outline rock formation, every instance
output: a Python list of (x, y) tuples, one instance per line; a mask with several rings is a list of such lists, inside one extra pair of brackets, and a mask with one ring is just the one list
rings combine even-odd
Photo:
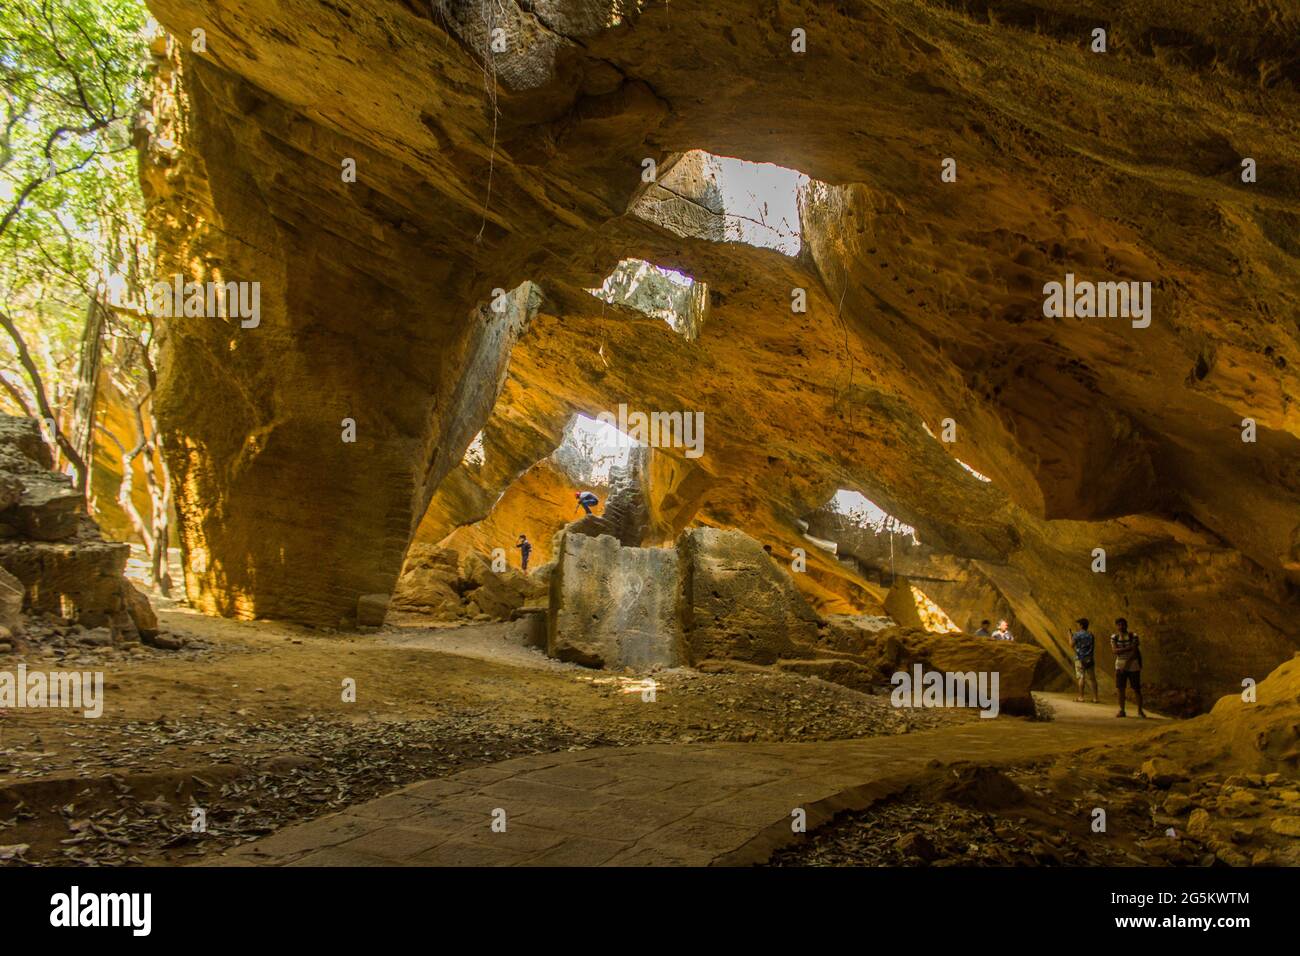
[[(1117, 9), (1042, 0), (1004, 10), (930, 0), (910, 4), (517, 2), (490, 5), (507, 47), (493, 53), (486, 5), (466, 0), (428, 4), (251, 2), (232, 16), (210, 0), (149, 0), (158, 19), (178, 38), (205, 29), (206, 52), (160, 47), (151, 119), (141, 130), (143, 175), (163, 273), (261, 283), (260, 324), (218, 319), (167, 322), (157, 412), (168, 436), (190, 595), (204, 611), (330, 624), (355, 616), (360, 595), (391, 592), (418, 528), (436, 511), (445, 534), (488, 515), (504, 491), (557, 447), (568, 419), (629, 403), (646, 410), (703, 412), (708, 434), (700, 459), (669, 448), (692, 521), (745, 531), (784, 558), (808, 544), (797, 524), (841, 488), (856, 489), (917, 529), (921, 541), (964, 579), (941, 598), (1005, 612), (1064, 667), (1066, 627), (1082, 613), (1100, 624), (1124, 613), (1144, 637), (1150, 685), (1200, 703), (1264, 675), (1297, 649), (1300, 573), (1300, 297), (1296, 285), (1300, 182), (1297, 13), (1271, 0), (1249, 31), (1225, 30), (1213, 4), (1167, 0)], [(728, 239), (697, 150), (795, 169), (811, 178), (799, 198), (801, 247), (794, 256)], [(705, 283), (708, 295), (686, 330), (592, 294), (624, 259), (641, 259)], [(1043, 287), (1066, 278), (1152, 283), (1150, 321), (1044, 316)], [(875, 612), (886, 595), (866, 577), (812, 551), (804, 588), (827, 608)], [(461, 459), (481, 431), (486, 462), (476, 472)], [(1089, 50), (1091, 29), (1107, 28), (1107, 53)], [(790, 49), (794, 29), (806, 31), (807, 52)], [(339, 175), (344, 159), (356, 160), (356, 182)], [(964, 627), (969, 607), (944, 608)]]
[(640, 671), (687, 664), (703, 669), (773, 667), (869, 691), (889, 686), (895, 675), (919, 665), (926, 671), (999, 674), (999, 701), (1008, 712), (1033, 714), (1031, 692), (1051, 676), (1048, 656), (1036, 646), (951, 634), (938, 634), (883, 619), (870, 625), (855, 617), (821, 618), (813, 611), (786, 570), (743, 532), (702, 527), (685, 530), (672, 548), (625, 547), (612, 535), (593, 536), (576, 530), (577, 522), (559, 536), (556, 566), (550, 576), (546, 650), (550, 656), (592, 667), (625, 667)]
[(644, 670), (653, 666), (676, 666), (688, 661), (683, 633), (681, 569), (675, 549), (622, 546), (614, 536), (572, 532), (563, 535), (550, 585), (547, 651), (552, 657), (589, 666), (630, 667)]
[[(511, 567), (494, 570), (491, 560), (474, 551), (462, 554), (451, 548), (418, 544), (413, 547), (391, 600), (391, 607), (396, 610), (415, 612), (445, 621), (486, 620), (508, 620), (525, 605), (538, 599), (547, 592), (549, 569), (544, 566), (534, 569), (528, 576)], [(382, 623), (383, 614), (360, 623), (371, 625)]]
[(158, 632), (157, 620), (147, 598), (122, 577), (130, 546), (104, 540), (95, 522), (86, 514), (84, 498), (74, 489), (70, 477), (54, 472), (52, 458), (35, 419), (0, 415), (0, 624), (10, 633), (22, 631), (21, 613), (37, 612), (60, 617), (87, 628), (109, 627), (116, 640), (152, 639)]
[(768, 665), (783, 657), (797, 656), (796, 647), (814, 641), (819, 621), (794, 584), (790, 575), (765, 553), (759, 543), (740, 531), (699, 528), (687, 530), (677, 542), (684, 569), (684, 586), (686, 597), (686, 632), (693, 660), (699, 662), (711, 658), (737, 659)]

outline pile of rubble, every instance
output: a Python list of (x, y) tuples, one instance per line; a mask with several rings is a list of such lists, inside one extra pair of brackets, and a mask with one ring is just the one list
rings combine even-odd
[(500, 566), (496, 570), (488, 558), (476, 551), (461, 555), (452, 548), (416, 544), (411, 547), (390, 603), (385, 595), (364, 596), (358, 612), (358, 624), (375, 627), (383, 622), (387, 609), (422, 613), (444, 621), (501, 621), (511, 619), (521, 607), (542, 597), (546, 593), (548, 565), (528, 575), (515, 568)]

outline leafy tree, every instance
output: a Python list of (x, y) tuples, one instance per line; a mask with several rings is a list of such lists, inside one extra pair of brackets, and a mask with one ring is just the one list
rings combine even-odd
[[(0, 325), (8, 335), (8, 350), (0, 346), (0, 387), (24, 413), (40, 418), (83, 495), (87, 492), (94, 441), (96, 394), (101, 374), (107, 374), (134, 407), (138, 430), (130, 444), (107, 435), (122, 451), (127, 511), (147, 548), (165, 555), (169, 505), (166, 475), (154, 476), (158, 434), (148, 413), (154, 380), (152, 320), (117, 304), (148, 284), (150, 256), (145, 235), (132, 123), (143, 94), (148, 16), (141, 0), (22, 0), (0, 5), (0, 271)], [(140, 454), (156, 507), (146, 523), (129, 503), (131, 467)]]

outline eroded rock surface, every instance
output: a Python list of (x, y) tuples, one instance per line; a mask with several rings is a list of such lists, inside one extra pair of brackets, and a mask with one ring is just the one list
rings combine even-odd
[(157, 633), (157, 623), (147, 598), (124, 579), (123, 573), (130, 550), (127, 544), (104, 541), (97, 525), (86, 513), (84, 500), (67, 477), (54, 471), (49, 448), (43, 441), (37, 420), (0, 414), (0, 534), (0, 624), (14, 633), (22, 629), (21, 613), (51, 614), (88, 628), (107, 628), (105, 635), (118, 641)]
[[(354, 612), (360, 594), (389, 593), (426, 512), (452, 517), (437, 538), (487, 515), (505, 487), (553, 451), (569, 416), (618, 407), (704, 411), (708, 429), (699, 468), (698, 522), (743, 529), (783, 558), (806, 544), (796, 524), (839, 488), (857, 489), (917, 529), (922, 542), (980, 582), (980, 609), (1008, 606), (1021, 629), (1066, 665), (1065, 629), (1081, 613), (1103, 623), (1123, 612), (1143, 636), (1152, 689), (1205, 701), (1271, 669), (1295, 650), (1300, 572), (1300, 340), (1296, 234), (1300, 213), (1298, 14), (1283, 2), (1266, 2), (1249, 32), (1224, 29), (1217, 4), (1166, 0), (1114, 10), (1043, 0), (1006, 10), (941, 2), (822, 4), (556, 2), (495, 5), (508, 50), (492, 56), (481, 5), (245, 3), (234, 17), (209, 0), (153, 0), (149, 6), (177, 37), (205, 28), (208, 54), (174, 53), (162, 60), (144, 173), (164, 272), (262, 282), (262, 322), (168, 322), (157, 412), (169, 434), (190, 596), (206, 611), (331, 623)], [(707, 200), (689, 216), (641, 179), (645, 158), (671, 165), (693, 149), (796, 168), (814, 179), (801, 198), (802, 250), (795, 256), (718, 239)], [(641, 258), (708, 283), (709, 312), (693, 341), (661, 321), (588, 294), (625, 258)], [(1043, 317), (1042, 286), (1066, 276), (1153, 283), (1151, 323)], [(883, 599), (861, 575), (811, 552), (807, 592), (847, 612)], [(487, 463), (473, 476), (459, 462), (481, 428)], [(1087, 49), (1091, 28), (1104, 21), (1111, 45), (1104, 56)], [(790, 52), (793, 28), (807, 30), (808, 53)], [(954, 444), (935, 439), (944, 418), (958, 425)], [(340, 162), (357, 159), (357, 183), (341, 182)], [(1258, 181), (1242, 183), (1242, 158), (1258, 163)], [(357, 423), (356, 443), (339, 441), (343, 418)], [(492, 312), (496, 289), (512, 290), (506, 312)], [(940, 181), (943, 158), (956, 160), (957, 182)], [(806, 290), (807, 312), (791, 312), (792, 289)], [(1104, 575), (1089, 568), (1095, 548), (1108, 554)], [(1257, 424), (1257, 442), (1242, 442), (1243, 418)], [(954, 457), (993, 479), (978, 483)]]
[(558, 550), (556, 567), (551, 576), (547, 652), (555, 658), (595, 667), (626, 667), (645, 669), (654, 666), (675, 666), (687, 661), (682, 618), (682, 587), (677, 550), (623, 546), (611, 535), (593, 536), (577, 532), (565, 534)]
[(395, 610), (418, 612), (443, 621), (472, 620), (508, 620), (524, 605), (540, 600), (547, 592), (550, 567), (534, 565), (527, 576), (516, 568), (506, 567), (494, 571), (492, 558), (475, 551), (460, 553), (453, 549), (418, 544), (413, 547), (390, 603)]

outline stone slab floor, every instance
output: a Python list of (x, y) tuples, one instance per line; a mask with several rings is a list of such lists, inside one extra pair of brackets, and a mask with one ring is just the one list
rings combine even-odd
[(927, 732), (855, 740), (807, 743), (655, 745), (526, 756), (412, 785), (385, 796), (284, 830), (203, 861), (212, 866), (539, 866), (742, 865), (765, 861), (773, 850), (795, 839), (791, 825), (796, 808), (804, 811), (809, 832), (842, 810), (862, 808), (907, 786), (908, 778), (932, 762), (1010, 763), (1114, 741), (1165, 724), (1163, 720), (1114, 719), (1113, 704), (1077, 705), (1066, 695), (1047, 695), (1058, 717), (1049, 723), (1000, 718)]

